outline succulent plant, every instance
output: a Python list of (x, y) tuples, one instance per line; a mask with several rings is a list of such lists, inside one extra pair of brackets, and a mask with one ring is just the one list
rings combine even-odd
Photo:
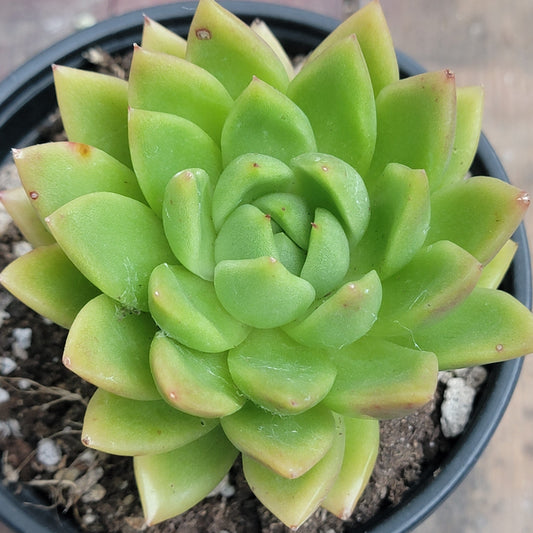
[(530, 202), (526, 193), (494, 177), (466, 177), (479, 141), (483, 94), (479, 87), (456, 88), (454, 75), (446, 70), (400, 79), (391, 37), (379, 3), (374, 0), (340, 25), (295, 72), (281, 45), (264, 24), (248, 26), (212, 0), (200, 0), (186, 40), (146, 18), (142, 46), (135, 46), (129, 81), (62, 66), (53, 66), (58, 103), (69, 142), (44, 143), (12, 152), (24, 187), (2, 193), (2, 201), (34, 249), (8, 266), (1, 274), (1, 284), (33, 309), (69, 330), (63, 357), (65, 366), (97, 387), (84, 416), (83, 444), (113, 454), (131, 456), (146, 520), (150, 525), (183, 512), (209, 494), (241, 454), (245, 477), (254, 493), (282, 522), (296, 529), (320, 505), (344, 519), (349, 517), (372, 471), (379, 447), (378, 421), (413, 412), (433, 396), (439, 370), (500, 361), (533, 351), (533, 319), (529, 311), (510, 295), (497, 289), (517, 248), (510, 239)]

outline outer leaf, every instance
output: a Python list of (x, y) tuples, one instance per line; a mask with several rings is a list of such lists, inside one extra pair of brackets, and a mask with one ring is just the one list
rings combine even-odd
[(456, 183), (440, 190), (432, 196), (432, 209), (430, 230), (426, 240), (426, 245), (441, 240), (449, 240), (459, 245), (477, 258), (481, 263), (485, 264), (492, 259), (513, 233), (522, 219), (530, 203), (529, 194), (496, 178), (484, 177), (474, 177)]
[(288, 77), (283, 65), (272, 48), (242, 21), (218, 4), (213, 0), (200, 0), (191, 24), (189, 32), (186, 59), (207, 70), (220, 80), (234, 99), (245, 89), (254, 75), (282, 92), (286, 89), (288, 82)]
[(88, 193), (103, 191), (114, 192), (144, 202), (144, 197), (138, 185), (136, 177), (132, 170), (101, 150), (88, 145), (71, 142), (55, 142), (36, 145), (15, 151), (14, 160), (26, 191), (32, 201), (32, 204), (43, 219), (70, 200)]
[(130, 107), (146, 110), (174, 114), (190, 121), (197, 125), (209, 135), (218, 145), (223, 124), (233, 104), (233, 100), (218, 80), (206, 71), (187, 61), (164, 54), (150, 52), (136, 46), (134, 51), (129, 81), (128, 98)]
[(413, 331), (412, 339), (420, 348), (434, 351), (437, 355), (440, 369), (459, 368), (507, 360), (533, 352), (533, 316), (527, 308), (507, 293), (491, 289), (476, 288), (465, 301), (442, 319), (434, 324)]
[(170, 180), (166, 187), (163, 202), (162, 216), (164, 229), (170, 246), (175, 256), (187, 269), (204, 279), (213, 280), (214, 263), (213, 250), (215, 239), (215, 234), (211, 214), (211, 203), (212, 191), (208, 174), (201, 169), (189, 169), (179, 173)]
[(169, 451), (194, 441), (214, 428), (219, 421), (194, 417), (176, 410), (162, 400), (150, 401), (141, 401), (124, 398), (97, 388), (87, 407), (82, 432), (82, 441), (86, 446), (117, 455), (144, 455), (162, 453)]
[(307, 346), (339, 349), (355, 341), (367, 333), (375, 322), (380, 307), (382, 294), (380, 281), (375, 271), (371, 271), (358, 281), (345, 284), (331, 296), (323, 301), (317, 301), (316, 307), (302, 319), (289, 324), (284, 327), (285, 332), (297, 341)]
[(145, 15), (142, 36), (142, 47), (147, 51), (164, 53), (181, 58), (185, 58), (186, 48), (186, 40), (149, 17)]
[[(161, 222), (147, 206), (133, 199), (107, 192), (98, 192), (82, 196), (69, 202), (45, 219), (52, 233), (70, 259), (83, 274), (103, 292), (129, 309), (148, 311), (148, 279), (154, 267), (163, 262), (172, 260), (173, 256), (165, 237)], [(150, 247), (146, 248), (146, 243), (150, 243)]]
[(39, 217), (22, 186), (14, 189), (0, 191), (0, 201), (24, 237), (34, 248), (53, 244), (55, 240)]
[(221, 141), (221, 146), (224, 165), (229, 163), (238, 156), (248, 153), (259, 153), (272, 156), (288, 164), (292, 158), (303, 153), (316, 151), (316, 145), (312, 128), (309, 120), (302, 110), (283, 94), (255, 77), (248, 86), (237, 99), (224, 125)]
[(278, 261), (272, 257), (262, 257), (257, 259), (239, 260), (228, 260), (218, 263), (215, 269), (214, 285), (217, 296), (224, 307), (231, 315), (245, 324), (259, 328), (274, 328), (285, 324), (299, 317), (309, 306), (315, 298), (315, 291), (310, 283), (292, 274)]
[(226, 353), (208, 354), (189, 349), (160, 334), (154, 338), (150, 352), (150, 362), (153, 374), (161, 393), (168, 403), (184, 412), (197, 416), (212, 418), (218, 418), (231, 414), (240, 408), (245, 402), (245, 398), (233, 383), (228, 369)]
[(455, 77), (449, 70), (416, 75), (399, 81), (388, 86), (381, 91), (376, 100), (377, 120), (377, 143), (369, 174), (366, 180), (367, 186), (376, 180), (390, 162), (397, 162), (414, 169), (424, 169), (427, 174), (431, 190), (437, 189), (442, 184), (442, 177), (452, 149), (455, 131), (456, 106), (455, 87)]
[[(424, 243), (429, 229), (430, 217), (430, 202), (429, 187), (426, 173), (422, 170), (413, 170), (400, 164), (390, 163), (385, 169), (378, 181), (372, 195), (370, 222), (366, 232), (356, 249), (352, 261), (352, 267), (355, 272), (365, 272), (375, 269), (384, 280), (407, 264)], [(349, 276), (354, 274), (350, 271)]]
[(379, 336), (410, 335), (413, 328), (437, 319), (465, 299), (475, 287), (481, 275), (482, 266), (472, 255), (449, 241), (440, 241), (421, 250), (410, 263), (396, 274), (383, 282), (383, 301), (378, 319), (371, 333)]
[(104, 295), (100, 295), (86, 304), (76, 317), (67, 338), (63, 355), (63, 362), (65, 366), (90, 383), (115, 394), (137, 400), (155, 400), (160, 398), (150, 370), (149, 359), (150, 344), (156, 331), (156, 327), (150, 316), (144, 313), (137, 314), (124, 312), (115, 301)]
[(339, 472), (342, 463), (345, 445), (344, 427), (341, 418), (337, 416), (337, 427), (336, 436), (330, 450), (317, 465), (305, 474), (295, 479), (288, 479), (278, 475), (247, 455), (243, 455), (243, 463), (244, 473), (250, 487), (259, 500), (276, 516), (292, 530), (296, 530), (317, 508), (332, 486)]
[(233, 210), (241, 204), (252, 203), (263, 195), (270, 193), (284, 191), (294, 188), (295, 178), (290, 168), (280, 161), (269, 156), (258, 154), (246, 154), (232, 161), (221, 174), (213, 195), (213, 219), (216, 231), (219, 231), (224, 221)]
[(15, 296), (29, 307), (58, 324), (66, 328), (70, 327), (75, 317), (82, 307), (99, 292), (75, 267), (56, 243), (51, 245), (39, 247), (10, 263), (0, 274), (0, 283)]
[(289, 416), (280, 416), (266, 411), (248, 402), (244, 407), (234, 414), (221, 419), (222, 428), (232, 443), (245, 454), (253, 458), (285, 478), (298, 478), (319, 462), (333, 445), (336, 436), (335, 420), (332, 413), (323, 407), (316, 407), (301, 414)]
[(374, 94), (376, 98), (382, 88), (397, 81), (399, 77), (399, 71), (393, 41), (381, 6), (378, 0), (373, 0), (357, 11), (336, 28), (315, 50), (308, 59), (313, 60), (326, 49), (350, 35), (355, 34), (362, 50), (372, 82)]
[(108, 75), (75, 69), (69, 67), (54, 65), (53, 70), (56, 93), (63, 124), (70, 141), (86, 144), (100, 149), (131, 168), (131, 162), (128, 143), (128, 123), (127, 118), (128, 108), (127, 97), (128, 85), (126, 81)]
[(313, 61), (307, 63), (291, 83), (286, 94), (307, 114), (315, 133), (318, 151), (336, 156), (348, 163), (364, 176), (368, 170), (372, 157), (376, 140), (376, 113), (371, 81), (363, 55), (355, 36), (351, 35), (328, 48)]
[(149, 303), (152, 316), (161, 329), (175, 339), (189, 347), (201, 351), (211, 353), (221, 352), (237, 345), (244, 340), (249, 332), (249, 328), (232, 317), (222, 306), (218, 300), (212, 283), (199, 278), (181, 266), (173, 266), (166, 264), (160, 264), (151, 274), (149, 288)]
[(429, 401), (433, 396), (437, 382), (438, 364), (436, 356), (432, 353), (403, 347), (383, 340), (366, 337), (334, 353), (334, 360), (337, 366), (337, 378), (330, 392), (326, 397), (323, 403), (334, 411), (350, 417), (368, 417), (383, 419), (400, 417), (411, 413)]
[(156, 214), (161, 215), (164, 192), (167, 185), (171, 178), (180, 171), (192, 168), (202, 169), (211, 177), (213, 187), (221, 171), (220, 152), (217, 145), (206, 133), (193, 123), (183, 118), (171, 114), (140, 110), (130, 109), (129, 130), (133, 164), (141, 188), (149, 204)]
[(144, 513), (147, 524), (152, 525), (184, 512), (208, 495), (218, 484), (229, 470), (238, 455), (237, 451), (229, 442), (221, 429), (217, 427), (206, 435), (189, 444), (165, 454), (134, 457), (134, 471)]
[(348, 520), (352, 514), (359, 499), (371, 476), (379, 450), (379, 424), (377, 420), (350, 418), (346, 417), (344, 420), (346, 435), (345, 453), (341, 471), (334, 485), (321, 505), (328, 510), (343, 520)]
[(518, 248), (518, 244), (509, 239), (492, 260), (484, 267), (478, 282), (477, 286), (487, 288), (497, 289), (502, 281), (513, 259)]
[(244, 342), (229, 351), (228, 363), (232, 378), (241, 391), (256, 403), (273, 412), (283, 414), (291, 414), (305, 411), (320, 402), (330, 389), (335, 379), (336, 369), (323, 351), (310, 349), (295, 342), (279, 330), (254, 330)]

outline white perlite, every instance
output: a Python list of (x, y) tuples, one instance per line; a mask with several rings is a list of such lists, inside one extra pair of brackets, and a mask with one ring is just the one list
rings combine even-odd
[(37, 447), (37, 460), (43, 465), (48, 467), (52, 467), (57, 465), (61, 459), (62, 454), (59, 447), (52, 439), (48, 438), (44, 438), (39, 441)]
[(14, 371), (17, 367), (17, 363), (12, 359), (8, 357), (0, 357), (0, 374), (5, 375), (7, 375)]
[(2, 388), (0, 388), (0, 404), (3, 403), (7, 402), (10, 398), (10, 396), (9, 392)]
[(468, 422), (471, 413), (476, 391), (473, 387), (466, 383), (465, 379), (458, 377), (452, 377), (447, 380), (443, 401), (441, 407), (441, 428), (445, 437), (450, 438), (455, 437), (462, 433)]

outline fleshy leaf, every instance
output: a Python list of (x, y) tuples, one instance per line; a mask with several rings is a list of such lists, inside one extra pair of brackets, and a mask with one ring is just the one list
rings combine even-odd
[(424, 170), (413, 170), (403, 165), (391, 163), (385, 169), (378, 181), (372, 194), (370, 222), (366, 232), (354, 253), (352, 264), (353, 271), (361, 273), (375, 269), (383, 280), (407, 264), (424, 243), (429, 229), (430, 217), (430, 200), (428, 180)]
[(156, 331), (156, 327), (150, 316), (144, 313), (129, 313), (120, 308), (117, 302), (102, 294), (87, 303), (76, 317), (67, 337), (63, 354), (63, 362), (66, 367), (90, 383), (115, 394), (137, 400), (155, 400), (160, 398), (151, 373), (149, 361), (149, 350), (152, 339)]
[(231, 315), (245, 324), (259, 328), (274, 328), (285, 324), (299, 317), (309, 306), (315, 298), (315, 291), (310, 283), (292, 274), (278, 261), (272, 257), (262, 257), (257, 259), (239, 260), (228, 260), (218, 263), (215, 269), (214, 283), (217, 296), (224, 307)]
[(69, 142), (55, 142), (36, 145), (18, 150), (14, 154), (14, 161), (26, 191), (32, 201), (32, 204), (43, 219), (70, 200), (88, 193), (104, 191), (112, 192), (144, 202), (144, 197), (138, 185), (136, 176), (131, 169), (100, 149), (84, 144)]
[(350, 261), (350, 251), (347, 237), (340, 223), (328, 210), (321, 208), (316, 208), (314, 222), (312, 223), (307, 254), (300, 276), (312, 284), (316, 292), (316, 297), (322, 297), (339, 286), (347, 273)]
[(55, 240), (39, 217), (32, 204), (23, 187), (18, 187), (13, 189), (0, 191), (0, 201), (26, 240), (31, 244), (33, 248), (53, 244)]
[(338, 349), (355, 341), (367, 333), (375, 322), (381, 303), (382, 293), (380, 281), (375, 271), (371, 271), (358, 281), (347, 283), (341, 287), (332, 295), (322, 301), (318, 300), (315, 307), (301, 319), (287, 325), (283, 328), (288, 335), (305, 346), (331, 348)]
[(39, 247), (13, 261), (0, 274), (0, 283), (15, 296), (29, 307), (63, 327), (69, 328), (77, 314), (87, 302), (96, 296), (99, 292), (76, 268), (57, 244)]
[(286, 414), (294, 414), (308, 409), (320, 402), (330, 389), (335, 378), (336, 370), (324, 351), (307, 348), (296, 342), (279, 330), (254, 330), (244, 342), (229, 351), (228, 363), (232, 378), (241, 391), (255, 403), (275, 413)]
[(350, 418), (344, 418), (346, 438), (344, 457), (340, 473), (334, 485), (321, 505), (341, 519), (348, 520), (352, 514), (359, 499), (371, 476), (379, 450), (379, 424), (378, 420)]
[(187, 61), (164, 54), (150, 52), (136, 46), (134, 51), (129, 81), (128, 100), (130, 107), (146, 110), (173, 114), (191, 121), (207, 133), (215, 142), (219, 143), (223, 124), (233, 104), (233, 100), (218, 80), (206, 71)]
[(513, 233), (522, 219), (530, 203), (528, 194), (517, 188), (496, 178), (484, 177), (473, 177), (458, 182), (442, 189), (432, 195), (432, 208), (430, 229), (427, 236), (426, 245), (441, 240), (449, 240), (459, 245), (477, 258), (481, 263), (485, 264), (492, 259)]
[(391, 277), (383, 281), (383, 300), (378, 319), (370, 334), (390, 337), (396, 335), (410, 335), (413, 328), (439, 317), (460, 303), (475, 287), (481, 274), (482, 266), (471, 254), (449, 241), (440, 241), (421, 250), (408, 265)]
[[(70, 201), (45, 219), (52, 233), (70, 259), (83, 274), (103, 292), (129, 309), (148, 311), (148, 279), (153, 269), (163, 262), (172, 260), (173, 256), (166, 240), (161, 222), (147, 206), (135, 200), (111, 192), (97, 192), (82, 196)], [(146, 243), (150, 243), (150, 247), (146, 248)]]
[(511, 359), (533, 352), (533, 316), (527, 308), (509, 294), (499, 290), (480, 288), (476, 288), (465, 301), (436, 323), (414, 330), (411, 339), (421, 349), (430, 350), (437, 354), (440, 370), (487, 364)]
[(187, 444), (206, 434), (218, 424), (218, 420), (203, 419), (183, 413), (172, 407), (162, 400), (148, 401), (135, 400), (121, 397), (98, 388), (89, 402), (84, 419), (82, 434), (83, 445), (108, 453), (131, 456), (163, 453)]
[(278, 518), (291, 529), (295, 530), (316, 510), (334, 483), (342, 464), (345, 446), (344, 426), (341, 417), (336, 417), (337, 425), (332, 446), (323, 458), (310, 470), (298, 478), (294, 479), (288, 479), (277, 474), (267, 467), (245, 454), (243, 456), (243, 468), (246, 479), (250, 487), (259, 500)]
[(292, 158), (304, 153), (317, 151), (312, 128), (308, 118), (297, 105), (286, 96), (259, 79), (255, 77), (248, 86), (237, 99), (224, 125), (221, 141), (221, 147), (224, 166), (239, 156), (248, 153), (260, 153), (274, 157), (288, 164)]
[(399, 70), (391, 34), (381, 6), (378, 0), (373, 0), (358, 10), (335, 29), (312, 53), (309, 60), (313, 60), (320, 54), (329, 47), (350, 35), (355, 34), (362, 50), (371, 79), (375, 98), (382, 88), (397, 81), (399, 77)]
[(156, 214), (161, 215), (164, 192), (169, 181), (176, 174), (186, 169), (195, 168), (203, 169), (210, 176), (212, 187), (216, 182), (221, 170), (220, 150), (208, 134), (203, 131), (200, 127), (186, 119), (171, 114), (135, 109), (130, 109), (129, 120), (129, 131), (133, 165), (141, 188), (150, 206)]
[(282, 264), (286, 267), (288, 271), (295, 275), (300, 275), (303, 266), (306, 258), (305, 252), (300, 248), (283, 232), (274, 233), (274, 239), (277, 251), (277, 255)]
[(303, 413), (290, 416), (281, 416), (267, 411), (248, 402), (239, 411), (221, 420), (222, 428), (232, 443), (242, 452), (260, 462), (282, 477), (291, 479), (299, 477), (304, 474), (323, 458), (334, 442), (336, 432), (334, 415), (329, 410), (318, 406)]
[(518, 248), (518, 244), (511, 240), (508, 240), (495, 256), (484, 267), (478, 282), (477, 286), (480, 287), (496, 289), (498, 288), (510, 266)]
[(128, 143), (128, 104), (127, 100), (128, 86), (127, 82), (113, 76), (63, 66), (53, 65), (54, 81), (58, 103), (64, 128), (70, 141), (90, 145), (102, 150), (131, 168), (131, 161)]
[(381, 339), (364, 338), (334, 353), (334, 361), (337, 367), (337, 378), (330, 392), (322, 403), (334, 411), (349, 417), (368, 417), (383, 419), (400, 417), (411, 413), (429, 401), (433, 396), (437, 382), (438, 364), (435, 354), (417, 349), (406, 348)]
[(375, 152), (366, 182), (368, 187), (379, 177), (389, 162), (397, 162), (414, 169), (425, 169), (431, 190), (436, 190), (440, 185), (452, 148), (455, 134), (456, 100), (455, 77), (449, 70), (421, 74), (403, 79), (384, 88), (376, 98), (377, 122), (377, 139)]
[(376, 140), (376, 112), (371, 80), (360, 48), (355, 36), (351, 35), (327, 49), (314, 60), (306, 64), (290, 84), (287, 94), (307, 115), (315, 133), (318, 151), (336, 156), (353, 166), (361, 175), (365, 175), (371, 162)]
[(459, 180), (465, 177), (471, 165), (477, 150), (481, 131), (483, 110), (484, 92), (482, 87), (478, 86), (457, 88), (457, 112), (455, 137), (451, 156), (442, 179), (442, 184), (445, 185)]
[(152, 316), (161, 329), (173, 338), (189, 347), (202, 352), (215, 353), (225, 351), (243, 341), (249, 332), (249, 328), (232, 317), (222, 306), (218, 300), (212, 283), (202, 279), (193, 274), (183, 267), (178, 265), (161, 264), (154, 269), (150, 278), (148, 299)]
[(232, 161), (221, 174), (213, 195), (213, 220), (216, 231), (219, 231), (224, 221), (233, 210), (241, 204), (252, 203), (257, 199), (264, 195), (275, 192), (286, 191), (294, 187), (295, 181), (294, 175), (289, 167), (280, 161), (269, 156), (258, 154), (246, 154)]
[(238, 452), (230, 443), (220, 428), (216, 427), (206, 435), (182, 447), (164, 454), (134, 457), (134, 472), (147, 525), (155, 524), (184, 512), (208, 495), (219, 483), (227, 473), (237, 457)]
[(308, 202), (313, 213), (317, 207), (322, 207), (330, 211), (339, 221), (345, 230), (351, 246), (358, 242), (367, 228), (369, 217), (369, 201), (367, 191), (363, 181), (355, 169), (343, 161), (331, 155), (313, 153), (309, 153), (294, 158), (291, 163), (291, 167), (294, 171), (297, 179), (301, 194)]
[(284, 92), (288, 84), (288, 76), (283, 65), (272, 48), (243, 22), (234, 15), (212, 0), (200, 0), (190, 26), (186, 56), (187, 60), (205, 69), (219, 79), (233, 98), (237, 98), (255, 76), (277, 89)]
[(145, 15), (142, 36), (142, 47), (146, 50), (152, 52), (158, 52), (167, 54), (184, 59), (186, 52), (186, 40), (149, 17)]
[(166, 401), (178, 409), (192, 415), (210, 418), (218, 418), (231, 414), (239, 409), (245, 402), (245, 398), (238, 390), (232, 381), (228, 368), (226, 353), (206, 354), (185, 347), (161, 334), (154, 338), (150, 352), (150, 362), (153, 374), (162, 395)]
[(211, 202), (212, 192), (209, 177), (203, 169), (188, 169), (179, 173), (170, 180), (166, 187), (163, 202), (162, 216), (164, 229), (170, 246), (175, 256), (187, 269), (204, 279), (213, 280), (214, 265), (213, 248), (215, 240), (215, 234), (211, 214)]

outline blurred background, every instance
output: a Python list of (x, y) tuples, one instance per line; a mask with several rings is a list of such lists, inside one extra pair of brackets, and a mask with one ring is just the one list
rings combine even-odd
[[(455, 72), (458, 85), (482, 84), (485, 89), (485, 110), (483, 130), (501, 159), (513, 184), (533, 193), (533, 51), (533, 2), (518, 0), (499, 1), (495, 0), (449, 0), (442, 2), (427, 0), (381, 0), (396, 47), (410, 55), (429, 70), (448, 68)], [(533, 530), (533, 358), (525, 361), (521, 377), (510, 405), (495, 435), (477, 465), (453, 495), (424, 523), (416, 529), (415, 533), (502, 533), (527, 533)], [(0, 0), (0, 80), (32, 56), (67, 35), (109, 17), (133, 10), (169, 2), (149, 0)], [(303, 8), (341, 19), (368, 1), (361, 0), (278, 0), (274, 3)], [(533, 235), (533, 212), (526, 217), (526, 226), (530, 239)], [(0, 523), (0, 533), (8, 532)]]

